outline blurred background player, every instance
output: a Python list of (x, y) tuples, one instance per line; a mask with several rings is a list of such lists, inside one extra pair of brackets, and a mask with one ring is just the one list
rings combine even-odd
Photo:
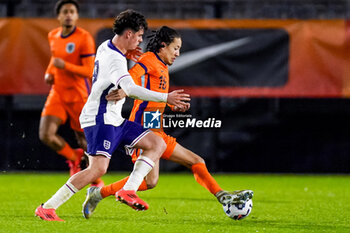
[(189, 101), (189, 95), (182, 93), (182, 89), (168, 94), (150, 91), (135, 84), (127, 69), (126, 52), (137, 48), (138, 44), (142, 42), (142, 37), (147, 27), (147, 23), (143, 15), (132, 10), (126, 10), (118, 15), (114, 23), (113, 30), (115, 34), (113, 38), (102, 43), (99, 47), (96, 55), (92, 90), (80, 116), (80, 122), (86, 135), (89, 158), (90, 162), (88, 167), (72, 176), (49, 200), (36, 209), (35, 215), (47, 221), (64, 221), (57, 216), (55, 210), (90, 182), (106, 173), (113, 153), (118, 147), (124, 148), (130, 155), (135, 148), (141, 149), (145, 152), (138, 157), (134, 164), (134, 168), (127, 182), (116, 194), (118, 200), (137, 210), (147, 210), (149, 205), (135, 194), (141, 183), (165, 150), (166, 146), (163, 140), (149, 130), (143, 128), (140, 124), (124, 119), (121, 114), (122, 107), (126, 98), (116, 101), (106, 101), (106, 95), (110, 92), (119, 88), (123, 89), (127, 95), (149, 101), (165, 102), (184, 108), (185, 101)]
[[(80, 163), (86, 149), (86, 141), (83, 130), (81, 129), (79, 121), (79, 116), (84, 105), (88, 97), (91, 87), (91, 79), (93, 71), (95, 52), (95, 44), (91, 35), (85, 30), (76, 26), (77, 21), (79, 17), (79, 6), (77, 2), (73, 0), (61, 0), (56, 3), (55, 10), (60, 27), (49, 32), (48, 36), (52, 57), (45, 73), (45, 82), (52, 86), (41, 115), (39, 130), (39, 136), (41, 141), (59, 154), (65, 157), (70, 168), (70, 176), (81, 170)], [(70, 126), (74, 132), (80, 148), (74, 149), (60, 136), (57, 133), (59, 127), (66, 122), (69, 117)], [(94, 181), (94, 185), (103, 186), (103, 181), (100, 179)]]
[[(168, 66), (172, 65), (177, 57), (180, 55), (180, 49), (182, 45), (181, 36), (176, 30), (163, 26), (152, 36), (147, 46), (147, 52), (142, 55), (137, 62), (129, 71), (135, 83), (148, 89), (162, 93), (168, 93), (169, 87), (169, 79)], [(197, 182), (205, 188), (215, 196), (221, 204), (244, 202), (252, 198), (253, 194), (252, 190), (245, 190), (230, 192), (224, 191), (218, 184), (208, 171), (203, 158), (177, 143), (176, 139), (164, 133), (164, 131), (158, 129), (155, 133), (165, 141), (167, 147), (161, 158), (178, 163), (188, 168), (192, 171)], [(100, 200), (108, 196), (113, 195), (121, 189), (128, 180), (128, 176), (126, 178), (101, 188), (96, 187), (92, 187), (87, 190), (87, 196), (83, 206), (83, 213), (86, 218), (90, 217)], [(158, 103), (149, 101), (135, 100), (134, 105), (129, 120), (142, 124), (144, 112), (150, 111), (163, 113), (167, 103)], [(159, 161), (156, 162), (152, 170), (145, 178), (139, 188), (140, 191), (150, 189), (155, 187), (158, 181), (159, 175)], [(118, 100), (125, 97), (123, 90), (118, 90), (107, 95), (107, 100)], [(170, 106), (173, 111), (186, 112), (190, 107), (189, 103), (182, 107)], [(132, 156), (133, 163), (142, 154), (142, 150), (136, 149)]]

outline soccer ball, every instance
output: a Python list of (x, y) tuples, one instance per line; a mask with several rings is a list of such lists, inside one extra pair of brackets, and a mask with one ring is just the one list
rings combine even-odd
[(223, 204), (223, 209), (226, 215), (231, 218), (235, 220), (239, 220), (243, 219), (248, 216), (251, 212), (252, 211), (253, 203), (251, 199), (246, 202), (242, 204)]

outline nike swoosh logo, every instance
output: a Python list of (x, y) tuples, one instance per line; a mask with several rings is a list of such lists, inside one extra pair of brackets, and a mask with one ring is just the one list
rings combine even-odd
[(173, 73), (184, 69), (191, 66), (219, 55), (228, 51), (242, 46), (250, 42), (252, 38), (246, 37), (244, 38), (243, 38), (211, 46), (187, 52), (186, 52), (179, 57), (178, 57), (174, 63), (174, 64), (169, 67), (169, 73)]

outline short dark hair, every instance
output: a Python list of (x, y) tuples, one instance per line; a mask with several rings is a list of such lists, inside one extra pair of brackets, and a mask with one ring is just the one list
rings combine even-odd
[(60, 0), (56, 2), (55, 7), (55, 12), (57, 16), (60, 12), (60, 8), (61, 9), (63, 5), (68, 4), (74, 4), (78, 12), (79, 12), (79, 5), (77, 1), (73, 0)]
[(129, 9), (120, 13), (115, 19), (113, 26), (113, 32), (118, 35), (121, 35), (126, 29), (130, 29), (136, 32), (142, 29), (145, 31), (148, 29), (148, 25), (144, 16), (140, 13), (136, 11)]
[(174, 29), (170, 28), (166, 26), (162, 26), (162, 27), (153, 33), (153, 34), (147, 37), (151, 39), (150, 40), (147, 45), (147, 51), (155, 52), (159, 52), (160, 48), (166, 47), (162, 44), (163, 42), (167, 45), (171, 44), (174, 40), (176, 38), (181, 38), (181, 35)]

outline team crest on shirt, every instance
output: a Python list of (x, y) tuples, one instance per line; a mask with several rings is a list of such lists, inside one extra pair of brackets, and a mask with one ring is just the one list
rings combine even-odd
[(105, 139), (103, 145), (106, 150), (110, 149), (111, 143), (110, 141), (106, 140)]
[(73, 53), (75, 49), (75, 43), (71, 42), (67, 44), (66, 47), (66, 52), (69, 53)]

